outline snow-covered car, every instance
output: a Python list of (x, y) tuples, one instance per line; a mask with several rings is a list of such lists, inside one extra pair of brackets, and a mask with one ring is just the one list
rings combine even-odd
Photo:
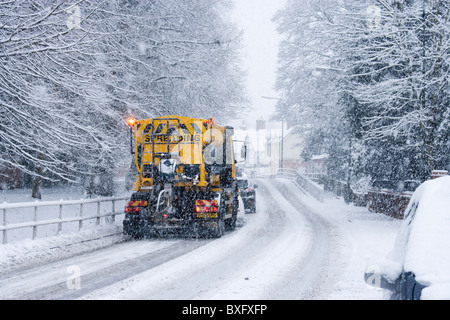
[(246, 179), (238, 179), (237, 183), (238, 183), (239, 192), (243, 202), (244, 206), (244, 212), (247, 213), (255, 213), (256, 211), (256, 194), (255, 190), (258, 186), (256, 184), (252, 184)]
[(450, 299), (450, 175), (426, 181), (421, 184), (413, 194), (405, 212), (405, 216), (396, 239), (393, 249), (382, 263), (375, 264), (367, 267), (364, 278), (368, 285), (386, 289), (386, 297), (391, 299), (406, 300), (430, 299), (435, 300)]

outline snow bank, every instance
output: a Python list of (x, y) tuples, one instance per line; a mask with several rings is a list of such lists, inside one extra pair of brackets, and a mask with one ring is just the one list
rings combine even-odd
[(19, 269), (32, 267), (73, 256), (78, 254), (100, 249), (123, 241), (123, 237), (121, 233), (121, 228), (117, 225), (109, 225), (107, 226), (101, 226), (91, 229), (78, 232), (39, 239), (34, 240), (28, 239), (9, 244), (0, 245), (0, 273), (13, 271)]
[(387, 254), (392, 248), (401, 225), (402, 221), (383, 214), (370, 212), (366, 208), (346, 204), (344, 200), (328, 192), (324, 192), (324, 202), (319, 201), (310, 195), (299, 191), (297, 183), (282, 179), (287, 183), (291, 183), (293, 190), (297, 189), (301, 202), (318, 215), (330, 222), (336, 229), (339, 236), (335, 239), (340, 253), (336, 255), (347, 262), (344, 266), (338, 266), (339, 261), (335, 261), (336, 273), (340, 275), (338, 281), (329, 292), (317, 298), (331, 300), (348, 300), (361, 299), (368, 300), (383, 299), (383, 293), (381, 289), (368, 286), (364, 281), (363, 276), (368, 265), (377, 265), (384, 260)]

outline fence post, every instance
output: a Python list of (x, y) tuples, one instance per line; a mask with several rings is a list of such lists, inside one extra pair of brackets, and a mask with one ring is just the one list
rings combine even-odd
[(112, 213), (110, 222), (111, 224), (115, 223), (115, 201), (113, 198), (112, 203)]
[(5, 228), (3, 231), (3, 244), (6, 244), (7, 242), (7, 231), (6, 227), (7, 223), (6, 212), (6, 208), (4, 208), (3, 211), (3, 225)]
[(100, 205), (101, 201), (99, 200), (98, 199), (97, 206), (97, 213), (96, 224), (99, 225), (100, 223)]
[(58, 218), (61, 222), (58, 223), (58, 228), (57, 235), (60, 235), (62, 230), (62, 202), (59, 206), (59, 213)]
[(36, 225), (38, 221), (37, 213), (38, 209), (38, 205), (36, 204), (34, 207), (34, 220), (33, 218), (34, 223), (35, 223), (33, 227), (33, 231), (32, 240), (36, 240), (35, 239), (37, 235), (37, 225)]
[[(2, 233), (2, 239), (1, 243), (5, 244), (8, 243), (8, 231), (13, 229), (32, 228), (32, 232), (31, 239), (34, 240), (38, 238), (37, 230), (38, 226), (50, 224), (57, 225), (57, 235), (62, 234), (62, 224), (67, 223), (75, 223), (77, 219), (79, 222), (78, 232), (83, 228), (83, 221), (87, 219), (97, 219), (97, 225), (101, 223), (101, 217), (105, 215), (105, 222), (114, 224), (116, 215), (121, 213), (116, 212), (116, 201), (128, 199), (128, 197), (115, 199), (113, 198), (82, 201), (84, 200), (78, 201), (49, 201), (44, 203), (39, 201), (29, 203), (7, 204), (6, 202), (0, 206), (0, 214), (4, 214), (0, 219), (0, 225)], [(21, 208), (34, 208), (34, 214), (31, 219), (27, 219), (26, 224), (22, 221), (16, 222), (8, 225), (8, 214), (7, 210), (12, 208), (16, 209)], [(59, 210), (58, 219), (50, 219), (39, 221), (39, 212), (41, 206), (51, 206), (55, 207), (59, 206)], [(80, 204), (78, 219), (72, 216), (66, 219), (63, 216), (63, 206), (68, 205), (76, 205)], [(97, 216), (92, 215), (88, 211), (88, 216), (84, 218), (84, 204), (97, 202)], [(107, 201), (112, 201), (112, 212), (105, 212), (109, 209), (104, 209), (105, 213), (101, 215), (101, 202), (105, 202)]]
[(83, 222), (82, 218), (83, 216), (83, 203), (80, 203), (80, 212), (79, 217), (80, 215), (79, 226), (79, 231), (81, 230)]

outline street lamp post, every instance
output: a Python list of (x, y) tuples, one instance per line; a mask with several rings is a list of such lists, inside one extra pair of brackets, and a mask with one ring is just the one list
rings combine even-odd
[[(284, 156), (284, 116), (281, 120), (282, 124), (281, 132), (281, 136), (280, 155), (280, 160), (279, 167), (282, 168), (283, 168)], [(265, 96), (261, 96), (261, 98), (270, 100), (274, 100), (281, 101), (281, 99), (276, 97)]]
[(130, 150), (131, 154), (135, 154), (134, 153), (133, 143), (134, 127), (137, 122), (135, 118), (131, 117), (130, 116), (127, 120), (127, 124), (130, 129)]
[(284, 118), (282, 118), (282, 122), (281, 145), (280, 163), (280, 168), (283, 168), (283, 164), (284, 150)]

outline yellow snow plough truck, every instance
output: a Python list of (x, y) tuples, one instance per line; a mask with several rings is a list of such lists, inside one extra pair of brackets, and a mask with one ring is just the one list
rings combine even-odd
[(234, 128), (216, 125), (213, 119), (205, 120), (179, 116), (168, 116), (129, 122), (132, 132), (131, 147), (138, 173), (134, 184), (131, 198), (125, 209), (125, 217), (123, 223), (123, 233), (137, 238), (148, 236), (163, 235), (171, 231), (183, 231), (196, 235), (209, 235), (220, 238), (226, 230), (235, 230), (239, 205), (232, 137)]

